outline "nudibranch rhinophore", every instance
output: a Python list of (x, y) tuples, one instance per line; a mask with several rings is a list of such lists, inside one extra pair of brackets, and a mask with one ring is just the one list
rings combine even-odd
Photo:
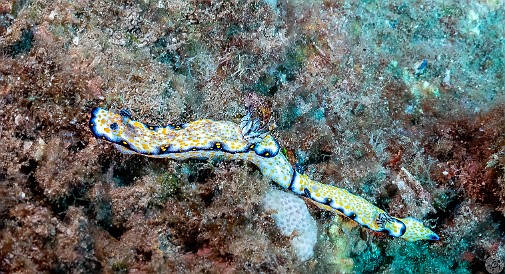
[(205, 119), (183, 124), (170, 124), (166, 126), (157, 126), (147, 125), (133, 120), (129, 111), (123, 110), (118, 114), (99, 108), (93, 108), (89, 124), (91, 130), (96, 137), (110, 142), (123, 153), (130, 154), (138, 154), (158, 158), (166, 158), (180, 160), (192, 158), (222, 158), (249, 161), (258, 166), (264, 176), (269, 178), (283, 188), (306, 197), (317, 206), (323, 209), (345, 215), (364, 227), (377, 232), (383, 232), (395, 237), (399, 237), (409, 241), (426, 240), (439, 240), (438, 235), (423, 225), (421, 221), (410, 217), (404, 218), (396, 218), (364, 199), (338, 187), (323, 184), (312, 180), (292, 167), (284, 155), (280, 151), (279, 145), (275, 139), (260, 127), (260, 122), (248, 114), (242, 118), (240, 125), (227, 121), (216, 121)]

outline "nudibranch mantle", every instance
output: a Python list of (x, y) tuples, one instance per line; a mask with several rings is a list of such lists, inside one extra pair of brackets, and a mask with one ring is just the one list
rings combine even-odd
[(155, 126), (147, 125), (131, 119), (131, 114), (127, 111), (123, 110), (118, 114), (99, 108), (93, 108), (89, 124), (91, 130), (96, 137), (103, 139), (112, 143), (123, 153), (144, 155), (149, 157), (174, 159), (179, 160), (194, 158), (209, 158), (222, 157), (226, 159), (230, 159), (250, 161), (258, 167), (264, 175), (282, 187), (307, 198), (320, 208), (338, 213), (348, 217), (364, 227), (377, 232), (383, 232), (395, 237), (399, 237), (409, 241), (426, 240), (439, 240), (438, 235), (423, 225), (421, 221), (410, 217), (404, 218), (395, 218), (366, 200), (343, 189), (311, 180), (308, 176), (297, 171), (280, 151), (280, 147), (276, 140), (260, 128), (260, 123), (248, 114), (242, 119), (240, 125), (226, 121), (216, 121), (205, 119), (183, 124), (172, 124), (165, 126)]

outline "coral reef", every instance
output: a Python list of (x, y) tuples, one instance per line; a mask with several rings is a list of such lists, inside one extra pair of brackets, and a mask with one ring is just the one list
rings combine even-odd
[(264, 207), (267, 212), (272, 212), (271, 216), (274, 220), (282, 235), (289, 236), (294, 252), (300, 261), (305, 261), (311, 258), (314, 252), (313, 250), (317, 240), (317, 226), (315, 221), (308, 211), (303, 200), (292, 194), (277, 190), (271, 190), (265, 194), (263, 201)]
[[(266, 1), (236, 0), (220, 2), (204, 1), (42, 1), (6, 0), (0, 2), (0, 191), (0, 272), (90, 273), (97, 272), (194, 272), (406, 273), (484, 273), (489, 257), (505, 261), (505, 85), (503, 77), (505, 7), (503, 1), (434, 1), (428, 2), (376, 1)], [(320, 230), (313, 257), (302, 264), (291, 251), (290, 236), (281, 236), (271, 216), (261, 205), (270, 184), (255, 167), (242, 162), (196, 161), (177, 162), (123, 155), (93, 137), (87, 126), (89, 112), (95, 105), (114, 110), (127, 108), (150, 124), (178, 123), (206, 118), (239, 122), (246, 106), (266, 123), (287, 157), (313, 179), (347, 189), (397, 216), (415, 216), (442, 237), (437, 243), (409, 243), (352, 226), (351, 222), (308, 204)]]

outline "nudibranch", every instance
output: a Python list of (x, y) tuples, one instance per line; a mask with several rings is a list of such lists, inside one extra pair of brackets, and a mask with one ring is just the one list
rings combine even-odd
[(319, 207), (323, 209), (344, 215), (366, 228), (377, 232), (381, 232), (410, 241), (425, 240), (439, 240), (439, 236), (416, 219), (410, 217), (404, 218), (396, 218), (364, 199), (338, 187), (328, 185), (312, 180), (306, 175), (293, 168), (284, 155), (280, 151), (280, 147), (277, 141), (260, 127), (260, 122), (248, 114), (242, 118), (240, 125), (227, 121), (216, 121), (205, 119), (183, 124), (170, 124), (166, 126), (157, 126), (149, 125), (133, 120), (129, 111), (123, 110), (118, 114), (99, 108), (93, 108), (89, 124), (91, 130), (96, 137), (103, 139), (114, 144), (117, 149), (126, 154), (138, 154), (158, 158), (166, 158), (180, 160), (192, 158), (210, 158), (221, 157), (225, 159), (232, 159), (249, 161), (256, 165), (264, 175), (283, 188), (305, 197)]

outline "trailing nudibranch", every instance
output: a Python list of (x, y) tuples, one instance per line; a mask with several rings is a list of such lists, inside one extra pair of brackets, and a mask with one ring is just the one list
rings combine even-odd
[(132, 120), (129, 111), (123, 110), (118, 114), (99, 108), (93, 108), (89, 124), (91, 130), (95, 136), (113, 143), (121, 152), (129, 154), (139, 154), (151, 157), (177, 159), (222, 157), (228, 159), (247, 160), (257, 165), (263, 174), (285, 189), (306, 197), (317, 206), (323, 209), (343, 214), (363, 226), (374, 231), (386, 233), (394, 237), (399, 237), (409, 241), (426, 240), (439, 240), (438, 235), (423, 225), (420, 221), (413, 218), (398, 218), (390, 216), (386, 212), (360, 197), (349, 193), (347, 190), (313, 181), (292, 167), (280, 150), (279, 145), (273, 137), (260, 129), (258, 120), (252, 120), (249, 114), (244, 117), (240, 125), (226, 121), (200, 120), (184, 124), (161, 126), (151, 126)]

